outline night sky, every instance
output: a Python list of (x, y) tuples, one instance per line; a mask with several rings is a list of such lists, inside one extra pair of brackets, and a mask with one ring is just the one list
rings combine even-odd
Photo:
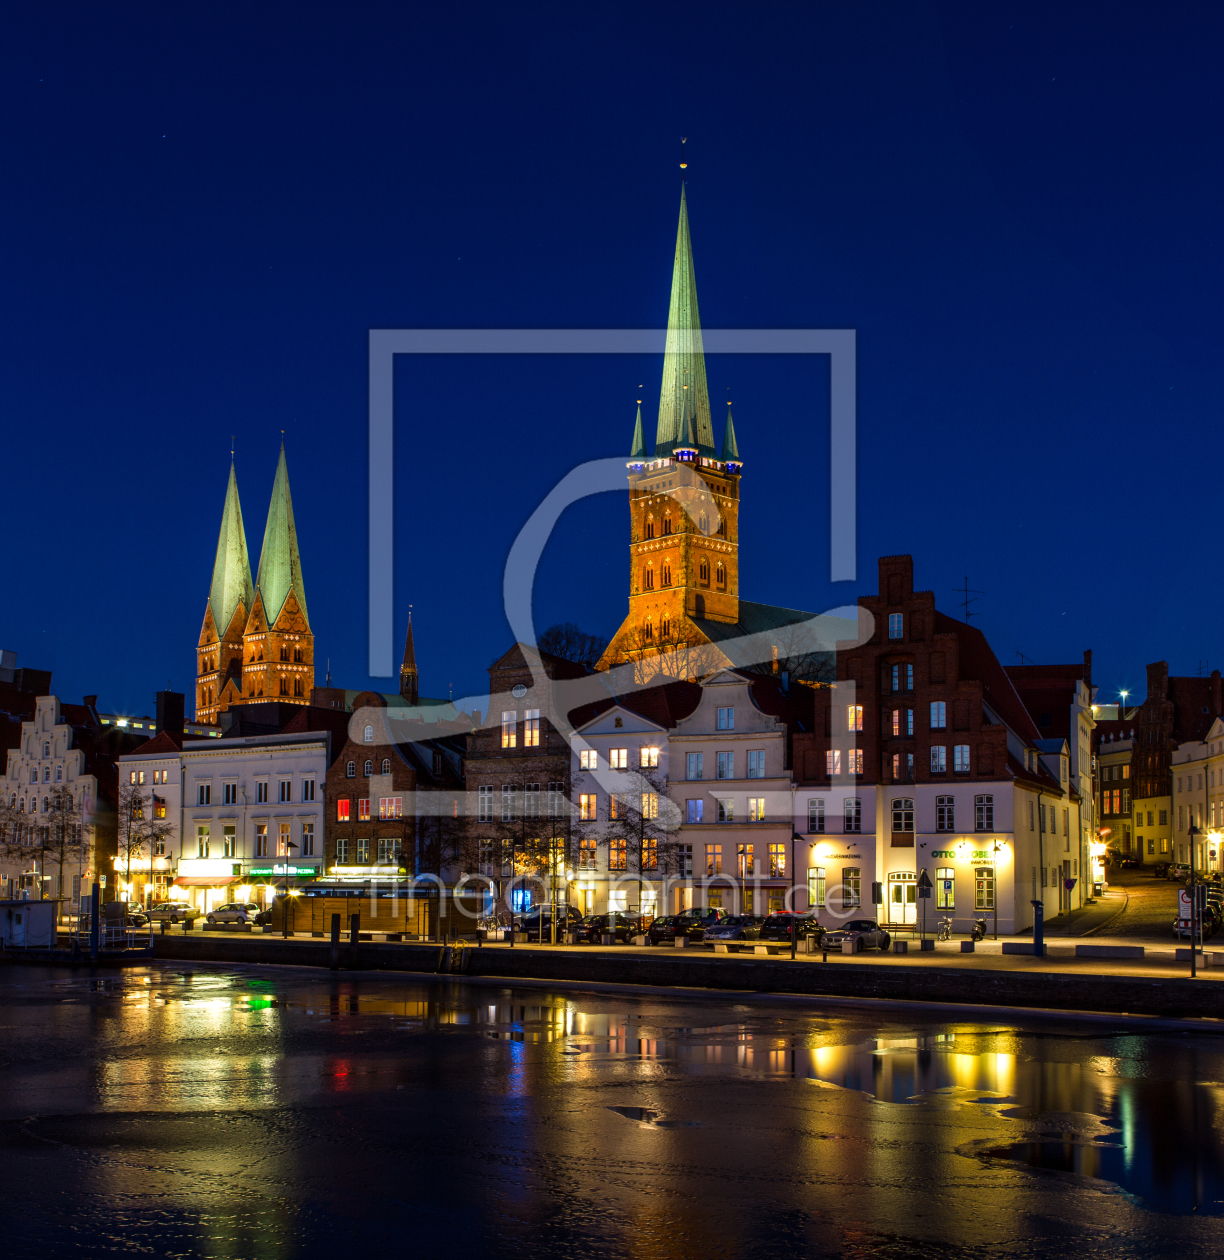
[[(5, 9), (1, 24), (0, 405), (4, 437), (2, 645), (26, 665), (54, 669), (57, 694), (139, 713), (165, 684), (190, 692), (234, 435), (251, 564), (255, 568), (283, 429), (320, 681), (364, 688), (367, 678), (367, 330), (373, 327), (660, 327), (665, 322), (680, 188), (679, 137), (688, 135), (688, 188), (701, 318), (707, 327), (855, 327), (859, 346), (859, 583), (828, 583), (827, 370), (823, 360), (710, 358), (708, 369), (717, 432), (731, 387), (743, 472), (741, 595), (818, 612), (873, 590), (877, 555), (912, 551), (917, 583), (955, 614), (958, 583), (984, 591), (973, 608), (1002, 661), (1076, 661), (1091, 646), (1102, 700), (1144, 689), (1144, 663), (1165, 657), (1176, 674), (1224, 665), (1213, 534), (1224, 361), (1221, 147), (1223, 8), (1210, 4), (450, 6), (264, 4), (72, 5), (50, 2)], [(628, 453), (637, 397), (653, 437), (662, 363), (657, 357), (418, 359), (397, 368), (396, 639), (412, 604), (423, 695), (478, 694), (511, 636), (501, 607), (501, 569), (514, 534), (550, 488), (578, 462)], [(536, 627), (565, 619), (610, 636), (627, 610), (627, 496), (607, 494), (567, 511), (536, 581)]]

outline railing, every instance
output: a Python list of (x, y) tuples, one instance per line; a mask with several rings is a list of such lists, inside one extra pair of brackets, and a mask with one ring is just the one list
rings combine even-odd
[[(99, 950), (116, 950), (147, 949), (151, 951), (155, 925), (151, 919), (148, 924), (141, 927), (103, 922), (99, 927), (98, 946)], [(88, 916), (81, 916), (74, 925), (69, 934), (70, 944), (74, 949), (83, 953), (90, 953), (92, 945)]]

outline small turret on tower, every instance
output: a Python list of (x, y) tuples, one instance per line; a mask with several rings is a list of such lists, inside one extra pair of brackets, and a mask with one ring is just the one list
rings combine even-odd
[(729, 474), (738, 475), (743, 467), (738, 450), (732, 417), (731, 404), (728, 401), (728, 410), (721, 457)]
[(639, 472), (643, 471), (648, 458), (645, 446), (641, 412), (641, 403), (638, 399), (636, 420), (630, 456), (627, 466), (631, 472)]

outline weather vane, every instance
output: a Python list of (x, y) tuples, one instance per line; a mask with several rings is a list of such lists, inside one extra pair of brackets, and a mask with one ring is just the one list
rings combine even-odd
[(681, 143), (682, 147), (681, 154), (680, 169), (683, 170), (687, 169), (688, 164), (685, 158), (685, 151), (683, 147), (686, 143), (688, 137), (681, 137)]

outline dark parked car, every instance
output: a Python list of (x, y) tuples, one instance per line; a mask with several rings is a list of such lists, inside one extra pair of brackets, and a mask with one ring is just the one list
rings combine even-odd
[(1154, 878), (1168, 878), (1170, 863), (1166, 860), (1157, 862), (1153, 865), (1152, 872)]
[(810, 937), (815, 938), (819, 943), (825, 935), (825, 930), (811, 914), (799, 914), (787, 911), (772, 913), (764, 922), (760, 930), (759, 938), (763, 941), (774, 942), (790, 942), (792, 927), (797, 928), (800, 940)]
[(822, 945), (829, 948), (838, 947), (849, 941), (854, 941), (859, 948), (877, 948), (884, 951), (889, 948), (891, 937), (875, 920), (862, 919), (849, 921), (841, 928), (828, 931), (824, 934)]
[[(551, 904), (542, 904), (532, 908), (516, 919), (516, 930), (527, 934), (529, 941), (551, 942), (552, 930), (553, 908)], [(576, 928), (583, 918), (575, 907), (565, 905), (559, 907), (557, 915), (557, 940), (559, 944), (565, 941), (567, 931)]]
[(763, 916), (747, 915), (731, 915), (709, 926), (704, 929), (704, 940), (708, 942), (713, 941), (754, 941), (760, 936), (761, 926), (766, 920)]
[(644, 934), (643, 920), (638, 916), (632, 916), (622, 912), (611, 912), (604, 914), (587, 916), (569, 930), (577, 933), (577, 940), (581, 943), (600, 944), (604, 934), (612, 934), (618, 943), (628, 943), (634, 936)]
[(706, 931), (726, 919), (725, 913), (720, 910), (687, 911), (682, 914), (655, 918), (646, 933), (649, 944), (654, 945), (665, 943), (671, 944), (679, 935), (698, 942), (703, 939)]

